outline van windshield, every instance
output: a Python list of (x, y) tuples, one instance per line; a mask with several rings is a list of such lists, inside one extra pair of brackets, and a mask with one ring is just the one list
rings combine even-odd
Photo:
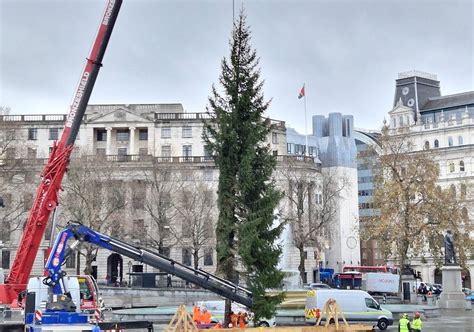
[(365, 298), (366, 305), (368, 308), (377, 309), (378, 311), (379, 307), (379, 306), (377, 302), (370, 298)]

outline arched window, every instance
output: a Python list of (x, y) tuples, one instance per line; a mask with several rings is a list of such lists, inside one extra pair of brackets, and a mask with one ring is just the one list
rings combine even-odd
[(435, 139), (434, 144), (434, 148), (439, 148), (439, 143), (438, 139)]
[(448, 137), (448, 146), (451, 147), (453, 146), (453, 138), (452, 137)]
[(465, 197), (467, 193), (467, 188), (466, 184), (462, 183), (460, 187), (460, 193), (462, 198), (466, 198)]
[(463, 145), (463, 136), (458, 136), (458, 145)]
[(425, 141), (424, 145), (424, 149), (426, 150), (430, 149), (430, 145), (429, 141)]
[(455, 171), (455, 167), (454, 162), (450, 162), (449, 165), (449, 172), (452, 173)]
[(464, 172), (465, 170), (465, 166), (464, 161), (461, 160), (459, 163), (459, 167), (461, 172)]
[(450, 189), (452, 196), (456, 196), (456, 189), (454, 185), (455, 184), (451, 184)]

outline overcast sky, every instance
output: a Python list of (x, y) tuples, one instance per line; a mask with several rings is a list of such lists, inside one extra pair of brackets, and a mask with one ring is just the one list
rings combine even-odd
[[(472, 0), (370, 0), (366, 1), (354, 0), (245, 0), (244, 6), (252, 32), (252, 45), (260, 55), (265, 97), (274, 99), (268, 112), (272, 118), (286, 121), (287, 125), (304, 132), (304, 103), (296, 98), (302, 85), (306, 83), (308, 123), (311, 115), (338, 112), (355, 115), (355, 127), (378, 129), (393, 103), (394, 87), (398, 72), (415, 69), (436, 74), (441, 82), (442, 95), (474, 90), (474, 49), (473, 34), (474, 8)], [(218, 81), (221, 59), (229, 53), (228, 43), (232, 25), (232, 0), (124, 0), (90, 103), (182, 103), (187, 112), (204, 112), (212, 84)], [(0, 105), (10, 106), (13, 113), (66, 113), (98, 26), (106, 0), (0, 0)], [(241, 8), (242, 0), (235, 0), (236, 12)]]

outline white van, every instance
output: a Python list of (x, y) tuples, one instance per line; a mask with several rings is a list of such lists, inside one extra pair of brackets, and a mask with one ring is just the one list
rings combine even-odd
[(311, 290), (307, 292), (305, 312), (305, 319), (307, 323), (316, 323), (318, 315), (322, 315), (322, 321), (325, 321), (323, 309), (327, 301), (331, 298), (335, 300), (348, 322), (366, 323), (376, 325), (381, 330), (385, 330), (389, 325), (393, 325), (393, 317), (391, 312), (382, 308), (367, 292), (359, 290), (343, 290), (333, 289), (329, 290), (321, 289), (316, 290)]

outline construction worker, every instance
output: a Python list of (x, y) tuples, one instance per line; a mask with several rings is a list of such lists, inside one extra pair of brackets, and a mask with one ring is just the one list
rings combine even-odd
[(204, 324), (210, 324), (211, 322), (211, 312), (206, 309), (208, 308), (204, 308), (202, 312), (201, 318), (201, 322)]
[(422, 325), (421, 316), (419, 312), (415, 312), (415, 315), (413, 320), (411, 324), (411, 328), (413, 332), (421, 332), (422, 330)]
[(410, 326), (410, 322), (408, 319), (408, 315), (405, 313), (404, 313), (399, 321), (399, 332), (409, 332), (411, 331)]
[(201, 312), (200, 307), (195, 304), (194, 303), (193, 310), (193, 321), (197, 323), (200, 323), (201, 321)]
[(239, 328), (245, 328), (246, 322), (244, 313), (240, 311), (238, 314), (238, 322)]
[(231, 312), (230, 319), (232, 326), (233, 327), (237, 327), (238, 325), (238, 315), (236, 314), (232, 311)]

